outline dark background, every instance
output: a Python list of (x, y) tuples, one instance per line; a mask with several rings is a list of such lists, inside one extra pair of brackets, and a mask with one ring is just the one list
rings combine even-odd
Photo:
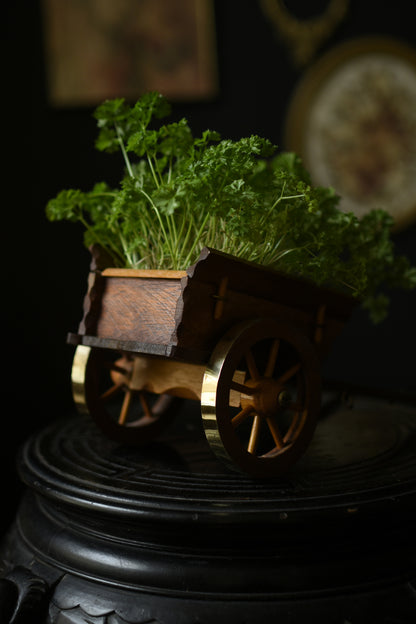
[[(21, 491), (14, 465), (18, 448), (30, 434), (55, 419), (74, 412), (70, 389), (70, 373), (73, 351), (65, 342), (66, 332), (76, 330), (80, 317), (90, 257), (82, 245), (82, 232), (70, 224), (50, 224), (43, 215), (46, 202), (63, 188), (77, 187), (87, 190), (98, 180), (117, 181), (120, 173), (119, 162), (94, 150), (96, 128), (91, 108), (52, 108), (47, 99), (45, 60), (40, 1), (27, 2), (15, 1), (3, 9), (2, 143), (2, 285), (2, 329), (4, 349), (3, 402), (1, 440), (1, 466), (4, 491), (11, 484), (2, 515), (2, 529), (10, 522)], [(177, 117), (187, 116), (195, 135), (209, 127), (232, 139), (252, 134), (264, 135), (284, 149), (283, 137), (286, 111), (293, 91), (302, 74), (292, 63), (285, 48), (256, 0), (220, 0), (215, 3), (219, 88), (218, 95), (209, 102), (175, 102), (173, 111)], [(415, 333), (416, 293), (393, 292), (390, 318), (375, 328), (358, 309), (335, 346), (324, 368), (325, 377), (347, 384), (356, 384), (372, 388), (377, 392), (416, 394)], [(383, 3), (373, 0), (351, 0), (347, 17), (320, 49), (316, 58), (340, 42), (363, 35), (389, 35), (416, 46), (411, 2)], [(407, 254), (416, 265), (416, 224), (394, 236), (398, 251)], [(286, 3), (299, 17), (321, 12), (328, 1), (294, 1)]]

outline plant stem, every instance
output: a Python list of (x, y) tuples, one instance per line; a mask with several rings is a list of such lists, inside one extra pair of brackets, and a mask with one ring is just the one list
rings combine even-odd
[(156, 186), (158, 189), (160, 186), (160, 184), (158, 178), (157, 178), (155, 170), (153, 166), (151, 158), (148, 153), (147, 155), (146, 153), (147, 160)]
[(115, 128), (116, 130), (117, 136), (120, 146), (121, 151), (124, 159), (129, 176), (133, 178), (134, 176), (131, 164), (126, 151), (122, 137), (120, 129), (118, 125), (119, 124), (115, 124)]
[[(140, 191), (150, 204), (154, 211), (156, 215), (159, 224), (162, 231), (163, 237), (173, 261), (174, 259), (174, 252), (170, 238), (167, 233), (163, 220), (159, 211), (157, 207), (154, 203), (152, 199), (146, 192), (143, 188), (137, 189)], [(169, 228), (169, 222), (168, 225)]]
[(185, 269), (191, 262), (194, 252), (197, 247), (200, 243), (201, 235), (203, 231), (210, 216), (211, 215), (207, 212), (200, 227), (195, 236), (194, 240), (188, 253), (184, 260)]

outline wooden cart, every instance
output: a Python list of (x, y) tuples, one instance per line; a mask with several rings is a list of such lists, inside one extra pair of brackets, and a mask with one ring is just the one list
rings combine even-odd
[(142, 444), (155, 437), (169, 420), (169, 403), (174, 396), (200, 401), (205, 435), (214, 452), (231, 467), (258, 477), (273, 477), (284, 473), (305, 451), (313, 435), (321, 403), (321, 362), (351, 313), (355, 301), (351, 298), (210, 249), (204, 249), (197, 262), (186, 271), (161, 271), (103, 268), (105, 264), (96, 253), (91, 266), (88, 291), (84, 303), (84, 315), (77, 334), (69, 334), (68, 341), (76, 346), (72, 374), (74, 400), (81, 410), (87, 411), (105, 433), (112, 438), (126, 444)]

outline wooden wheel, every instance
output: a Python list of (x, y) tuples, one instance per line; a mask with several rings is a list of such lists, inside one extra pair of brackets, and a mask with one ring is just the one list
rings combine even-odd
[(214, 452), (230, 466), (258, 477), (272, 477), (284, 473), (304, 452), (312, 437), (320, 407), (320, 363), (313, 345), (302, 333), (289, 323), (260, 319), (255, 321), (243, 323), (230, 331), (216, 346), (206, 370), (202, 386), (201, 405), (205, 434)]
[(170, 421), (173, 414), (171, 409), (174, 398), (168, 395), (155, 395), (139, 388), (131, 383), (134, 363), (134, 355), (124, 354), (99, 348), (95, 349), (82, 345), (77, 347), (74, 357), (72, 371), (72, 387), (74, 400), (79, 410), (88, 413), (107, 436), (122, 443), (135, 445), (145, 443), (154, 438)]

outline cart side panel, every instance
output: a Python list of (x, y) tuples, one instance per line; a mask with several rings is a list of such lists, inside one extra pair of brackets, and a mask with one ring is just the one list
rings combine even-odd
[(228, 329), (240, 321), (264, 317), (277, 318), (290, 321), (305, 329), (310, 323), (309, 317), (305, 312), (247, 294), (227, 289), (226, 298), (221, 302), (217, 295), (220, 285), (220, 279), (215, 282), (215, 277), (212, 277), (210, 282), (205, 283), (190, 280), (185, 288), (177, 309), (177, 328), (172, 340), (177, 346), (179, 351), (184, 349), (188, 350), (194, 348), (207, 355), (212, 350), (216, 343)]
[(87, 334), (104, 339), (108, 338), (120, 341), (132, 341), (165, 345), (170, 343), (171, 336), (175, 328), (175, 308), (181, 292), (181, 279), (164, 279), (117, 277), (105, 277), (101, 275), (96, 278), (94, 288), (89, 290), (90, 311), (81, 324), (79, 330), (80, 334)]
[(194, 279), (204, 282), (212, 280), (212, 275), (218, 278), (228, 275), (228, 287), (233, 290), (278, 303), (312, 313), (323, 300), (326, 304), (329, 315), (346, 321), (349, 317), (357, 302), (354, 298), (331, 289), (318, 286), (311, 281), (281, 273), (267, 267), (261, 266), (206, 247), (201, 253), (199, 260), (188, 271), (188, 275)]
[(204, 249), (197, 263), (188, 269), (188, 280), (183, 282), (184, 287), (176, 309), (176, 328), (172, 340), (179, 350), (195, 348), (208, 355), (217, 341), (229, 327), (242, 320), (263, 317), (269, 317), (289, 321), (295, 325), (313, 341), (318, 343), (322, 355), (328, 352), (334, 339), (342, 329), (356, 302), (352, 298), (321, 288), (307, 281), (294, 278), (234, 258), (213, 250)]

